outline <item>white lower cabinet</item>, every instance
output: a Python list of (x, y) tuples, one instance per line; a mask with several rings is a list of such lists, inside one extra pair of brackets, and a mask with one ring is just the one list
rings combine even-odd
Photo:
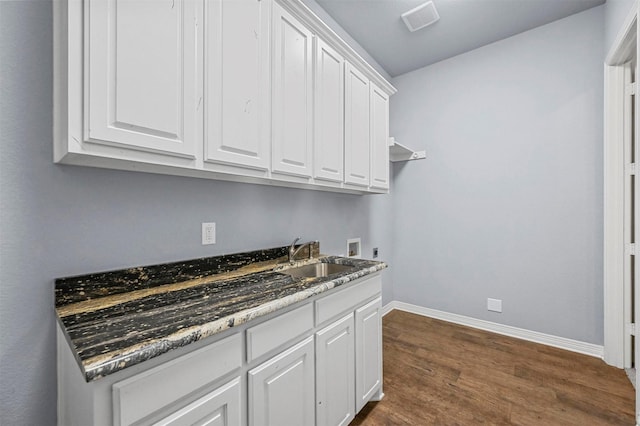
[(173, 414), (153, 424), (155, 426), (176, 426), (180, 425), (207, 426), (231, 426), (241, 424), (241, 393), (240, 378), (238, 377), (230, 382), (190, 404)]
[[(114, 383), (111, 387), (113, 399), (113, 424), (119, 426), (153, 424), (158, 417), (166, 417), (168, 422), (159, 424), (182, 424), (181, 417), (190, 418), (197, 413), (214, 418), (219, 411), (228, 405), (224, 400), (232, 393), (225, 393), (226, 387), (217, 385), (226, 376), (235, 371), (239, 372), (242, 365), (241, 336), (234, 335), (145, 371)], [(202, 398), (196, 398), (201, 394), (200, 389), (215, 389)], [(197, 399), (191, 404), (181, 403), (186, 399)], [(230, 400), (229, 404), (239, 406), (238, 401)], [(214, 397), (218, 397), (213, 401), (209, 400)], [(101, 385), (99, 380), (95, 385)]]
[(356, 348), (355, 352), (356, 356), (356, 411), (359, 411), (374, 395), (380, 389), (382, 381), (382, 345), (381, 322), (381, 299), (378, 298), (355, 311)]
[(249, 425), (262, 426), (275, 426), (292, 425), (301, 426), (314, 424), (314, 350), (313, 337), (310, 337), (248, 372), (249, 408)]
[(381, 279), (380, 274), (373, 274), (318, 296), (293, 308), (242, 324), (221, 338), (210, 343), (198, 342), (195, 349), (187, 346), (88, 383), (84, 380), (62, 330), (58, 327), (58, 424), (62, 426), (234, 425), (264, 426), (347, 425), (366, 402), (382, 396)]
[(354, 349), (354, 314), (350, 314), (338, 320), (316, 333), (316, 419), (318, 425), (348, 425), (355, 415), (355, 372)]

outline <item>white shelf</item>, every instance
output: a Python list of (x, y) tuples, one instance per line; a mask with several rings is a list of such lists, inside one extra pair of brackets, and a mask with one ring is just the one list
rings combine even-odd
[(412, 160), (422, 159), (426, 158), (426, 151), (414, 151), (407, 147), (395, 141), (395, 138), (391, 137), (389, 139), (389, 158), (391, 162), (407, 161)]

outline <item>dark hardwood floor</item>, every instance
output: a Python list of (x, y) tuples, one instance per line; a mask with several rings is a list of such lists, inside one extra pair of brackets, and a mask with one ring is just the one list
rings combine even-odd
[(634, 390), (623, 371), (606, 365), (602, 360), (588, 356), (395, 310), (383, 318), (384, 372), (384, 400), (367, 404), (351, 425), (465, 425), (488, 424), (546, 425), (634, 425)]

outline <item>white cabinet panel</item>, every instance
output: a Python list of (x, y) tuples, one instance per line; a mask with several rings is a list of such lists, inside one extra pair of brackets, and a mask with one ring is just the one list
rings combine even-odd
[(347, 62), (345, 68), (345, 183), (361, 186), (369, 186), (370, 169), (369, 165), (370, 159), (370, 127), (369, 116), (370, 112), (369, 103), (369, 79)]
[(269, 166), (270, 140), (270, 81), (269, 46), (270, 0), (220, 0), (205, 2), (205, 91), (205, 161), (231, 164), (266, 170)]
[(85, 75), (88, 91), (85, 101), (88, 107), (85, 111), (88, 126), (85, 130), (90, 142), (118, 146), (137, 150), (190, 158), (194, 157), (199, 124), (197, 113), (202, 94), (201, 79), (201, 59), (196, 48), (201, 42), (197, 23), (202, 13), (202, 4), (193, 1), (175, 0), (142, 1), (137, 0), (87, 1), (87, 50), (90, 54), (85, 55)]
[(379, 274), (375, 276), (363, 278), (361, 282), (355, 283), (345, 288), (340, 291), (321, 298), (315, 301), (316, 325), (320, 325), (326, 321), (336, 316), (352, 310), (357, 306), (381, 293), (381, 278)]
[(314, 424), (314, 348), (313, 335), (277, 356), (248, 372), (249, 406), (249, 426), (276, 426), (291, 425), (302, 426)]
[(272, 113), (273, 117), (272, 172), (308, 177), (312, 175), (312, 94), (313, 62), (312, 49), (313, 35), (302, 23), (282, 8), (278, 3), (273, 3), (273, 10), (273, 90), (273, 104)]
[(210, 345), (146, 371), (113, 384), (112, 389), (114, 405), (113, 407), (114, 425), (121, 426), (136, 424), (142, 419), (186, 397), (195, 390), (209, 385), (224, 375), (242, 367), (242, 335), (233, 335)]
[(314, 164), (314, 178), (339, 182), (343, 182), (344, 176), (344, 58), (321, 39), (316, 38), (315, 61), (315, 110)]
[(293, 340), (312, 330), (314, 325), (313, 318), (313, 304), (308, 304), (287, 313), (283, 314), (256, 326), (247, 329), (246, 333), (247, 361), (250, 362), (288, 342)]
[(182, 409), (162, 420), (153, 424), (155, 426), (179, 426), (183, 425), (202, 426), (233, 426), (241, 424), (241, 392), (240, 379), (239, 377), (188, 405)]
[(356, 339), (355, 349), (356, 359), (356, 411), (360, 410), (380, 388), (382, 379), (382, 346), (381, 323), (381, 299), (379, 298), (356, 310), (355, 315)]
[(354, 386), (355, 382), (354, 359), (354, 316), (352, 312), (348, 315), (316, 333), (316, 424), (329, 426), (338, 425), (347, 425), (354, 418), (355, 408), (355, 393)]
[(385, 189), (389, 189), (389, 148), (388, 144), (389, 136), (389, 97), (382, 90), (372, 83), (370, 83), (370, 94), (371, 158), (371, 178), (370, 185), (372, 188)]

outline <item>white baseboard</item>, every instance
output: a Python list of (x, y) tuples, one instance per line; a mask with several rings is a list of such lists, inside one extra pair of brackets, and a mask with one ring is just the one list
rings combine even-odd
[(396, 309), (396, 301), (392, 301), (382, 307), (382, 309), (381, 313), (383, 317), (393, 310), (394, 309)]
[(393, 301), (382, 307), (382, 314), (383, 316), (395, 309), (449, 322), (529, 341), (599, 358), (603, 358), (604, 348), (603, 346), (542, 333), (501, 324), (428, 308), (397, 301)]

